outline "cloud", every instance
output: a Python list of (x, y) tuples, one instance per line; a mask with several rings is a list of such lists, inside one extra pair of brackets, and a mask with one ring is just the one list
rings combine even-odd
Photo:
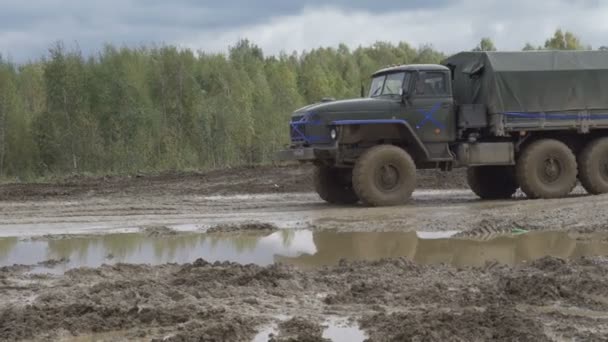
[(584, 42), (595, 46), (608, 45), (608, 21), (601, 19), (608, 17), (608, 6), (592, 1), (568, 2), (564, 1), (530, 2), (525, 0), (505, 1), (481, 1), (465, 0), (452, 5), (435, 8), (405, 9), (384, 13), (373, 13), (361, 10), (347, 10), (334, 6), (305, 9), (302, 13), (274, 18), (267, 22), (224, 31), (204, 32), (183, 38), (179, 43), (195, 49), (223, 50), (226, 44), (245, 37), (255, 42), (270, 53), (314, 48), (318, 46), (335, 46), (342, 42), (352, 46), (367, 45), (379, 40), (396, 42), (405, 41), (415, 46), (429, 44), (449, 53), (473, 48), (483, 36), (492, 38), (501, 50), (520, 50), (527, 41), (540, 46), (559, 27), (572, 31), (581, 36)]
[(540, 46), (558, 27), (575, 32), (586, 43), (595, 46), (608, 45), (608, 2), (596, 0), (501, 1), (497, 0), (415, 0), (411, 1), (395, 0), (374, 1), (352, 0), (304, 0), (300, 1), (270, 0), (257, 1), (243, 0), (206, 1), (188, 0), (109, 0), (96, 2), (76, 0), (3, 0), (0, 15), (0, 52), (11, 55), (14, 60), (21, 61), (40, 57), (54, 41), (61, 40), (71, 47), (76, 42), (85, 53), (94, 53), (105, 43), (129, 46), (156, 43), (178, 44), (184, 47), (212, 52), (223, 51), (241, 38), (247, 38), (259, 45), (268, 53), (308, 50), (321, 46), (336, 46), (342, 42), (350, 46), (367, 45), (379, 40), (396, 42), (406, 41), (413, 45), (430, 44), (441, 50), (452, 52), (473, 48), (482, 37), (491, 37), (499, 49), (518, 50), (527, 42)]

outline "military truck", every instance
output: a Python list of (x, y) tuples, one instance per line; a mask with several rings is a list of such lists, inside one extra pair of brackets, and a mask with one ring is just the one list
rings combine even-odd
[(324, 201), (339, 204), (353, 204), (359, 202), (371, 206), (399, 205), (408, 201), (416, 185), (416, 169), (438, 169), (447, 171), (466, 166), (468, 182), (473, 192), (483, 199), (504, 199), (512, 197), (519, 188), (530, 198), (558, 198), (568, 195), (579, 181), (590, 194), (608, 193), (608, 53), (600, 51), (537, 51), (533, 52), (463, 52), (448, 58), (439, 65), (404, 65), (385, 68), (373, 74), (368, 95), (364, 98), (338, 101), (328, 100), (302, 108), (292, 114), (290, 125), (291, 146), (278, 154), (278, 160), (295, 160), (315, 163), (314, 180), (315, 189)]

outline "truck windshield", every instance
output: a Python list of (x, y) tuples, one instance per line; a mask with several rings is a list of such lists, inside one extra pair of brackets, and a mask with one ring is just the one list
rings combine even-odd
[(374, 97), (390, 95), (400, 95), (400, 90), (403, 86), (403, 84), (409, 84), (410, 73), (402, 72), (397, 72), (399, 73), (394, 73), (382, 75), (373, 78), (369, 96)]

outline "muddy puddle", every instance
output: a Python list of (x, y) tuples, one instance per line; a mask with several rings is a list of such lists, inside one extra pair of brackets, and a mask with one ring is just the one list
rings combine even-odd
[[(367, 339), (367, 335), (354, 323), (350, 322), (347, 318), (339, 317), (327, 317), (324, 321), (318, 324), (320, 332), (317, 340), (326, 339), (333, 342), (362, 342)], [(62, 342), (90, 342), (97, 341), (101, 342), (110, 341), (122, 342), (133, 341), (150, 341), (149, 337), (138, 338), (133, 336), (133, 332), (127, 331), (116, 331), (110, 332), (86, 334), (78, 336), (68, 336), (56, 339)], [(286, 316), (276, 316), (277, 322), (257, 329), (258, 331), (251, 341), (254, 342), (261, 342), (276, 341), (277, 336), (279, 341), (296, 341), (310, 331), (302, 331), (300, 336), (292, 336), (285, 339), (279, 325), (293, 318)], [(173, 332), (157, 336), (158, 340), (168, 339), (174, 336)], [(309, 322), (305, 323), (312, 323), (314, 327), (317, 323)], [(317, 341), (311, 337), (311, 340)]]
[(465, 239), (451, 237), (457, 232), (349, 232), (294, 230), (281, 230), (267, 235), (235, 234), (182, 234), (163, 236), (153, 236), (137, 233), (64, 238), (58, 239), (36, 239), (0, 238), (0, 267), (16, 264), (35, 265), (33, 272), (62, 273), (68, 269), (80, 267), (97, 267), (103, 264), (127, 263), (142, 264), (188, 263), (200, 258), (211, 262), (226, 261), (248, 264), (268, 265), (278, 262), (304, 267), (312, 267), (337, 264), (341, 259), (356, 260), (375, 260), (385, 258), (407, 257), (421, 264), (448, 264), (459, 267), (466, 266), (480, 266), (493, 261), (509, 265), (513, 265), (547, 256), (552, 256), (566, 259), (584, 256), (608, 256), (608, 233), (578, 236), (563, 232), (537, 232)]
[[(367, 338), (365, 332), (361, 330), (358, 326), (348, 321), (348, 319), (339, 317), (332, 317), (326, 319), (321, 325), (320, 323), (321, 333), (318, 340), (325, 339), (335, 342), (364, 342)], [(281, 330), (278, 323), (273, 325), (267, 326), (257, 333), (252, 342), (265, 342), (272, 341), (275, 336), (281, 336)], [(282, 323), (286, 322), (291, 318), (287, 317), (279, 318)], [(280, 339), (283, 340), (298, 340), (296, 336), (292, 336), (291, 339)]]

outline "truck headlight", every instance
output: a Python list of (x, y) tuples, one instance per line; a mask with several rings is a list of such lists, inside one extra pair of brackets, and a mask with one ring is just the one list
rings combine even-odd
[(334, 128), (335, 129), (331, 129), (330, 134), (330, 136), (332, 140), (336, 140), (338, 136), (337, 130)]

